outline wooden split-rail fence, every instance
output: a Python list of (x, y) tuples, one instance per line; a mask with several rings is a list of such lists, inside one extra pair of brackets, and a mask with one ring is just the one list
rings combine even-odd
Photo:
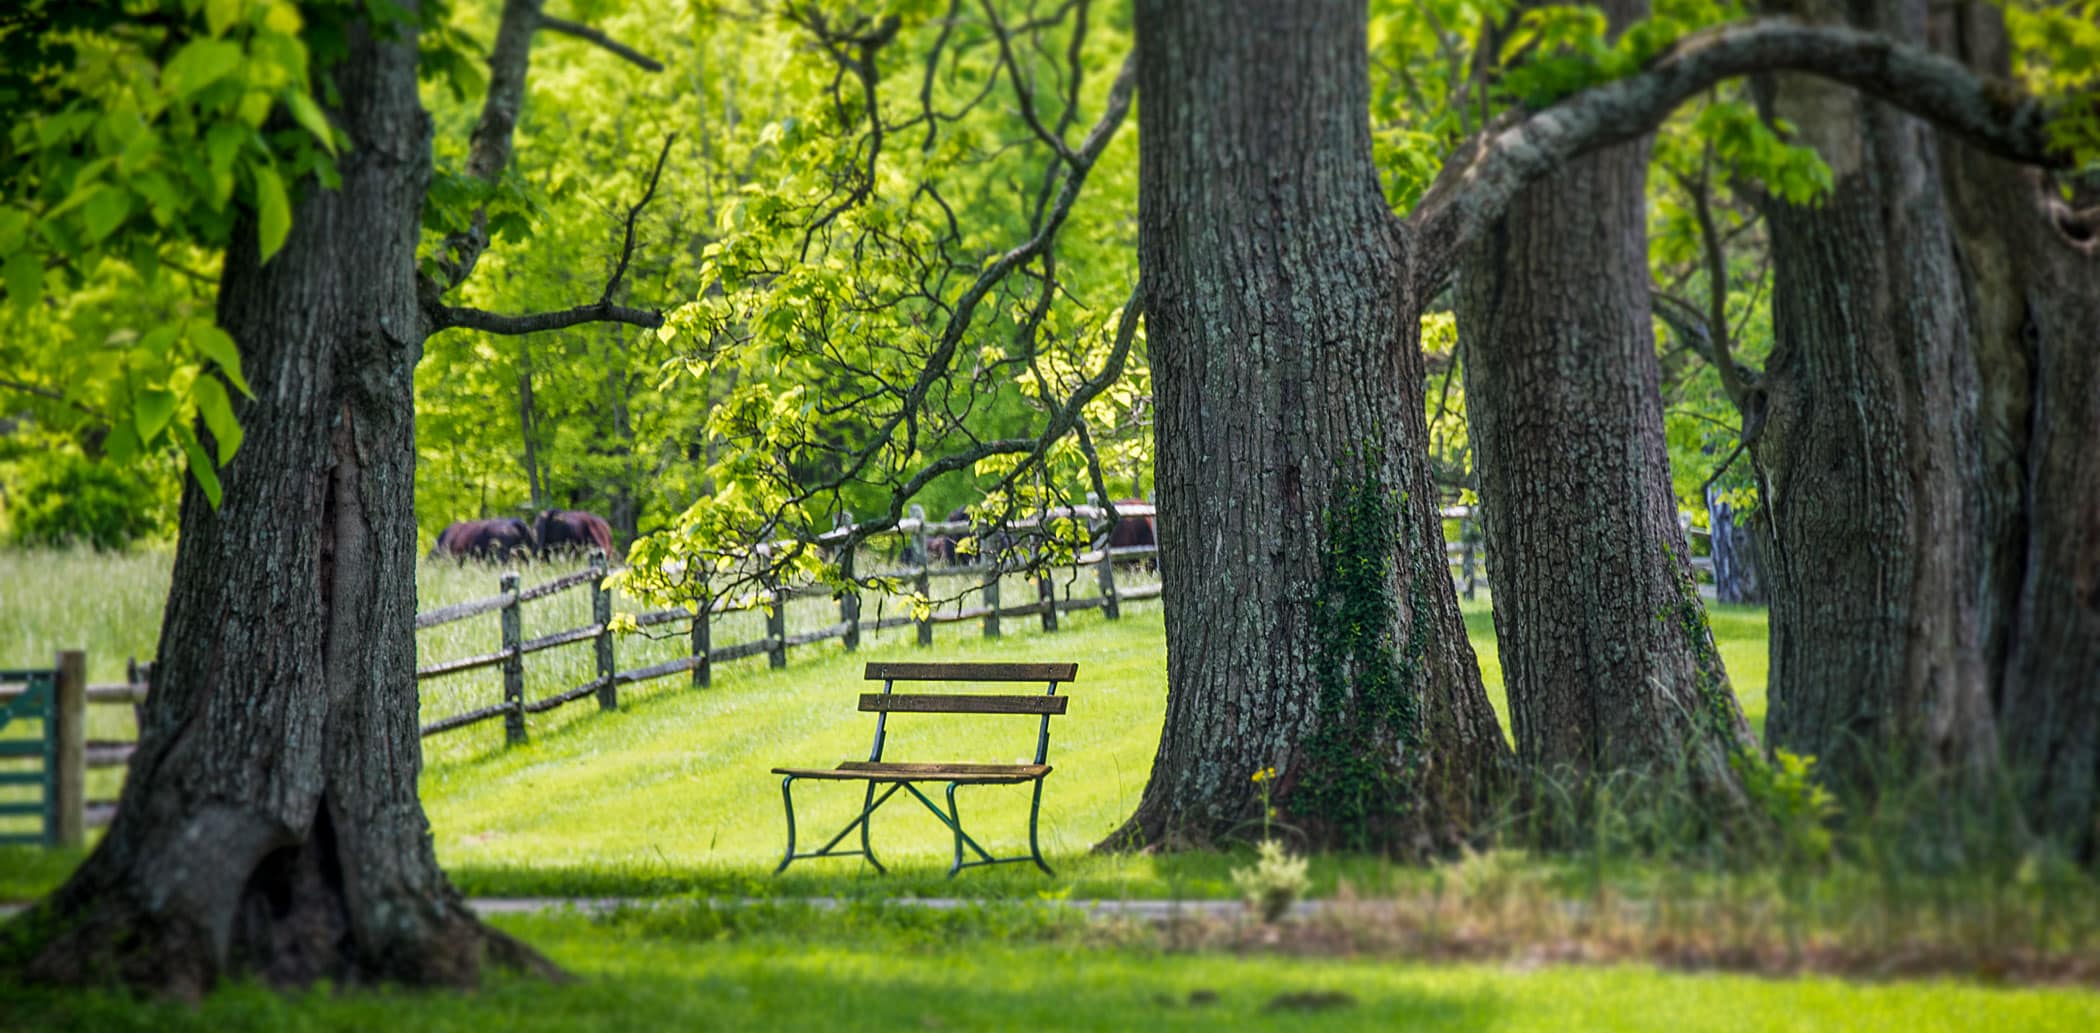
[[(619, 670), (611, 629), (612, 599), (602, 582), (611, 570), (602, 554), (594, 554), (587, 570), (521, 589), (516, 572), (502, 574), (498, 594), (418, 614), (418, 630), (499, 611), (501, 638), (495, 651), (427, 664), (417, 671), (421, 680), (501, 666), (502, 700), (433, 721), (422, 728), (425, 737), (495, 719), (504, 721), (507, 742), (527, 740), (526, 716), (592, 697), (603, 710), (617, 709), (620, 687), (686, 674), (696, 688), (710, 685), (714, 665), (764, 654), (772, 667), (786, 667), (790, 649), (838, 638), (849, 652), (857, 649), (864, 634), (915, 625), (918, 646), (932, 646), (936, 625), (977, 621), (986, 637), (1000, 637), (1003, 621), (1036, 616), (1043, 631), (1057, 630), (1060, 614), (1099, 607), (1110, 620), (1120, 617), (1122, 603), (1158, 597), (1159, 584), (1118, 585), (1116, 565), (1154, 557), (1157, 546), (1101, 547), (1075, 556), (1073, 576), (1091, 571), (1100, 589), (1098, 596), (1058, 597), (1056, 568), (1035, 572), (1035, 601), (1017, 604), (1002, 603), (1000, 581), (1016, 571), (997, 562), (944, 565), (931, 558), (929, 536), (983, 534), (968, 521), (928, 521), (914, 506), (914, 514), (886, 533), (909, 539), (916, 565), (876, 572), (874, 576), (911, 584), (919, 597), (931, 598), (935, 578), (973, 578), (977, 606), (937, 607), (920, 614), (867, 618), (859, 594), (838, 592), (824, 585), (774, 585), (736, 598), (711, 601), (706, 620), (681, 607), (635, 614), (637, 628), (691, 622), (687, 655), (635, 669)], [(596, 668), (594, 677), (562, 692), (530, 701), (525, 698), (523, 659), (536, 652), (586, 642), (593, 643)], [(526, 639), (521, 635), (523, 604), (574, 589), (588, 589), (594, 598), (591, 624)], [(824, 626), (794, 633), (787, 631), (787, 604), (797, 599), (836, 596), (838, 620)], [(766, 627), (760, 638), (721, 644), (714, 640), (718, 616), (763, 609)], [(1107, 520), (1108, 511), (1092, 506), (1055, 510), (1042, 519)], [(1116, 510), (1124, 517), (1152, 517), (1152, 506), (1121, 505)], [(822, 540), (844, 541), (854, 528), (844, 523)], [(855, 557), (849, 550), (836, 558), (848, 575), (855, 571)], [(1009, 522), (1008, 528), (1026, 528), (1038, 520)]]
[[(502, 719), (510, 743), (527, 741), (526, 716), (593, 698), (603, 710), (617, 709), (619, 688), (687, 674), (696, 688), (710, 684), (714, 665), (764, 654), (772, 667), (786, 667), (790, 649), (838, 638), (852, 652), (866, 633), (915, 625), (918, 646), (932, 646), (937, 625), (978, 621), (985, 637), (999, 637), (1005, 620), (1036, 617), (1044, 631), (1056, 631), (1061, 613), (1098, 608), (1111, 620), (1120, 617), (1122, 603), (1159, 597), (1161, 584), (1119, 585), (1116, 564), (1156, 556), (1157, 546), (1100, 547), (1075, 557), (1074, 578), (1092, 570), (1099, 595), (1059, 598), (1054, 569), (1035, 573), (1036, 600), (1010, 606), (1001, 600), (1000, 580), (1014, 571), (995, 563), (946, 565), (934, 562), (927, 547), (929, 536), (980, 533), (970, 523), (929, 521), (915, 510), (890, 533), (908, 538), (919, 563), (876, 575), (911, 584), (919, 596), (930, 598), (935, 578), (975, 578), (976, 606), (938, 607), (922, 614), (864, 618), (860, 596), (819, 585), (778, 586), (734, 600), (716, 600), (704, 621), (682, 607), (636, 614), (639, 628), (690, 621), (688, 655), (638, 668), (620, 670), (612, 629), (612, 598), (603, 581), (612, 570), (603, 554), (594, 554), (588, 569), (524, 587), (517, 572), (501, 573), (498, 594), (418, 613), (415, 624), (419, 631), (498, 612), (499, 638), (494, 651), (424, 664), (416, 671), (419, 682), (500, 666), (502, 699), (422, 726), (423, 737)], [(0, 842), (27, 840), (77, 846), (89, 825), (107, 823), (115, 802), (86, 799), (86, 770), (127, 765), (134, 743), (86, 739), (88, 705), (142, 705), (150, 687), (150, 665), (130, 663), (126, 682), (89, 685), (83, 653), (65, 651), (48, 671), (0, 671), (0, 759), (33, 759), (30, 769), (0, 768), (0, 785), (35, 789), (35, 801), (0, 799), (0, 819), (38, 819), (36, 832), (11, 829), (0, 820)], [(592, 647), (596, 671), (589, 680), (549, 696), (527, 700), (524, 689), (524, 658), (544, 651), (587, 643)], [(578, 589), (592, 593), (591, 623), (527, 639), (522, 634), (524, 605)], [(1460, 506), (1442, 512), (1460, 523), (1460, 538), (1447, 546), (1453, 575), (1470, 598), (1476, 583), (1485, 583), (1484, 556), (1472, 508)], [(838, 621), (791, 635), (786, 623), (788, 601), (836, 594)], [(715, 643), (715, 617), (763, 608), (766, 630), (756, 640)], [(1106, 521), (1108, 511), (1092, 506), (1055, 511), (1049, 517)], [(3, 737), (11, 719), (20, 727), (41, 724), (35, 737)], [(1122, 505), (1116, 509), (1124, 517), (1152, 517), (1153, 507)], [(854, 556), (839, 557), (845, 571), (853, 572)], [(850, 525), (826, 537), (844, 540)]]

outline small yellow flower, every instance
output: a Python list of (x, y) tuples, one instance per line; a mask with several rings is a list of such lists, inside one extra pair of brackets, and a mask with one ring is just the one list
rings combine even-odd
[(1275, 767), (1267, 767), (1255, 772), (1252, 776), (1252, 781), (1258, 784), (1268, 781), (1275, 778), (1277, 774)]

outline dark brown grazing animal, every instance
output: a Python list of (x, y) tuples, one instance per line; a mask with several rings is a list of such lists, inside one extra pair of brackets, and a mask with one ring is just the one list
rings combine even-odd
[(619, 559), (613, 550), (609, 524), (602, 518), (589, 512), (569, 510), (546, 510), (539, 515), (535, 527), (540, 557), (545, 558), (559, 553), (568, 554), (587, 553), (593, 549), (602, 550), (611, 562)]
[[(1155, 519), (1151, 516), (1119, 516), (1108, 537), (1108, 547), (1113, 548), (1125, 548), (1157, 545)], [(1134, 558), (1131, 562), (1140, 563), (1148, 569), (1156, 569), (1156, 554), (1140, 558)], [(1141, 500), (1127, 499), (1115, 502), (1116, 507), (1149, 505)]]
[(532, 528), (516, 517), (455, 522), (440, 532), (430, 557), (452, 556), (463, 563), (468, 557), (499, 562), (505, 562), (517, 556), (530, 556), (537, 544)]

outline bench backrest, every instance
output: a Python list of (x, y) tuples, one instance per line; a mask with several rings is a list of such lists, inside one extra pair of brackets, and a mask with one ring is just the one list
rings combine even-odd
[[(892, 713), (1002, 714), (1041, 715), (1035, 764), (1046, 762), (1050, 716), (1065, 714), (1069, 698), (1056, 695), (1059, 684), (1075, 679), (1077, 663), (908, 663), (872, 662), (865, 667), (865, 680), (884, 682), (883, 692), (861, 694), (858, 710), (878, 714), (870, 762), (881, 762), (888, 716)], [(1038, 682), (1048, 685), (1043, 694), (895, 693), (897, 682), (945, 683)]]

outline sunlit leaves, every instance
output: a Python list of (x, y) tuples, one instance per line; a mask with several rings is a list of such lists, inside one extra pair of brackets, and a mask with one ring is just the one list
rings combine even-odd
[[(311, 93), (313, 77), (304, 33), (314, 25), (287, 0), (162, 0), (142, 5), (29, 5), (6, 44), (10, 60), (36, 71), (28, 77), (0, 76), (0, 88), (14, 92), (0, 144), (0, 241), (7, 256), (0, 278), (9, 302), (0, 333), (37, 336), (16, 348), (56, 385), (63, 401), (38, 413), (55, 427), (76, 423), (116, 461), (170, 448), (186, 456), (201, 486), (216, 504), (218, 487), (212, 467), (233, 457), (241, 438), (231, 392), (249, 393), (234, 344), (193, 301), (203, 276), (193, 266), (212, 266), (218, 248), (250, 245), (266, 260), (282, 247), (291, 229), (294, 184), (315, 175), (324, 186), (334, 182), (335, 133)], [(117, 305), (83, 303), (119, 283), (127, 284)], [(312, 17), (336, 19), (351, 8), (317, 3)], [(253, 218), (254, 238), (233, 239), (244, 215)], [(184, 280), (171, 279), (167, 258), (179, 254)], [(194, 430), (199, 420), (216, 444), (216, 457)], [(112, 318), (166, 321), (108, 326)]]
[(2016, 71), (2028, 88), (2058, 100), (2048, 129), (2052, 143), (2072, 155), (2073, 163), (2090, 170), (2100, 170), (2100, 0), (2003, 0), (2007, 28), (2018, 59)]

